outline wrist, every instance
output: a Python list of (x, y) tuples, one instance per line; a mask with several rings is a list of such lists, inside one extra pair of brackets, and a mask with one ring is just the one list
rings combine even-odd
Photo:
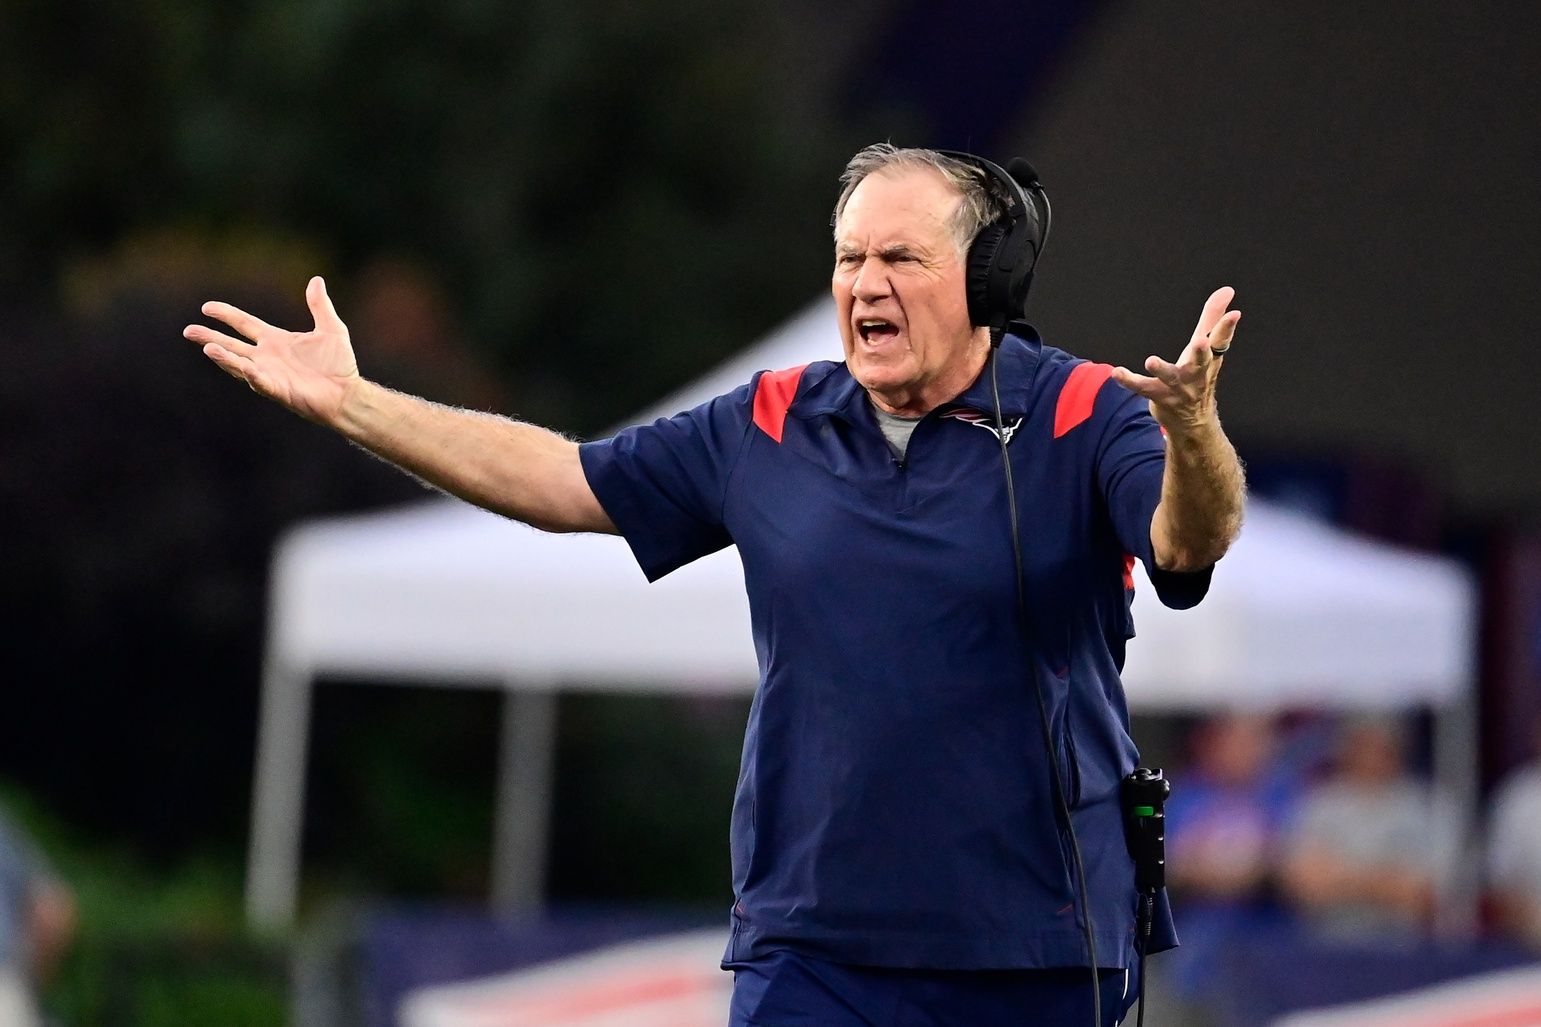
[(1205, 413), (1188, 418), (1174, 418), (1169, 421), (1161, 422), (1169, 447), (1187, 449), (1204, 449), (1222, 442), (1225, 437), (1216, 413), (1211, 410)]
[(327, 426), (355, 441), (361, 441), (370, 434), (383, 409), (383, 402), (389, 390), (356, 374), (340, 384), (340, 396), (334, 413), (326, 422)]

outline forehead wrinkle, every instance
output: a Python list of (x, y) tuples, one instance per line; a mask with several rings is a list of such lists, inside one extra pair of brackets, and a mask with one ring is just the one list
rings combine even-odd
[[(865, 235), (900, 236), (903, 240), (876, 246), (876, 253), (887, 256), (893, 248), (901, 247), (929, 258), (937, 258), (951, 247), (960, 257), (967, 251), (967, 242), (958, 238), (956, 227), (957, 214), (963, 205), (963, 196), (952, 188), (940, 174), (927, 169), (885, 169), (872, 174), (862, 184), (880, 178), (892, 183), (918, 173), (942, 185), (946, 192), (938, 205), (936, 195), (908, 195), (895, 204), (875, 208), (865, 208), (859, 185), (835, 225), (837, 252), (842, 255), (863, 252), (865, 248), (852, 239), (851, 228), (865, 229)], [(849, 217), (854, 211), (859, 221), (866, 220), (870, 224), (853, 226)]]

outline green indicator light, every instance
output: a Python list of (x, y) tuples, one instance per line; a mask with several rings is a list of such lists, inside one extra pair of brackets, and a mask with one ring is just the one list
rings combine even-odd
[(1135, 816), (1145, 817), (1152, 816), (1156, 813), (1153, 806), (1139, 806), (1134, 809)]

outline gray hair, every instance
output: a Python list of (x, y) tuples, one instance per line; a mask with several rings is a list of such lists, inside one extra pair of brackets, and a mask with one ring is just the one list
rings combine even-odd
[(974, 164), (948, 156), (934, 149), (897, 147), (890, 142), (868, 145), (852, 157), (841, 176), (843, 189), (833, 210), (831, 224), (836, 230), (847, 203), (858, 185), (870, 175), (895, 169), (910, 170), (928, 168), (940, 174), (960, 196), (960, 201), (949, 219), (948, 228), (957, 246), (960, 257), (964, 255), (980, 230), (1006, 214), (1009, 204), (996, 180)]

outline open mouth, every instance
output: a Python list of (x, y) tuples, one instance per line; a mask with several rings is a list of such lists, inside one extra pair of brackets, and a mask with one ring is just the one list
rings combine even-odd
[(899, 332), (898, 327), (885, 319), (873, 318), (865, 318), (857, 322), (857, 330), (863, 340), (870, 342), (882, 342), (897, 336)]

